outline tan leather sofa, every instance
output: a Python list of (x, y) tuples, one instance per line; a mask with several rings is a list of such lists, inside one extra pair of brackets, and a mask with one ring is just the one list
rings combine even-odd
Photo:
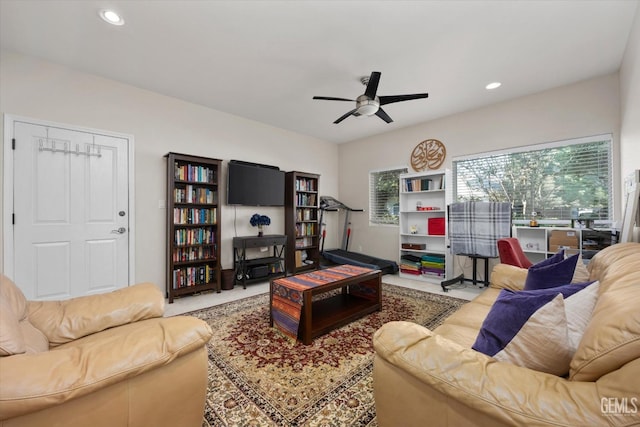
[(599, 252), (587, 266), (591, 279), (600, 281), (600, 291), (591, 319), (571, 363), (570, 375), (560, 377), (501, 362), (471, 349), (482, 323), (501, 288), (522, 289), (527, 271), (499, 263), (492, 272), (490, 287), (447, 319), (444, 323), (433, 331), (416, 324), (405, 322), (390, 322), (378, 330), (374, 337), (375, 356), (373, 377), (376, 411), (379, 426), (551, 426), (619, 426), (640, 425), (640, 243), (626, 243), (615, 245)]
[(207, 385), (207, 356), (205, 346), (212, 334), (206, 323), (193, 317), (185, 316), (163, 318), (164, 300), (162, 293), (152, 284), (139, 284), (110, 293), (61, 301), (29, 302), (14, 283), (4, 276), (0, 276), (0, 427), (26, 426), (95, 427), (201, 426)]

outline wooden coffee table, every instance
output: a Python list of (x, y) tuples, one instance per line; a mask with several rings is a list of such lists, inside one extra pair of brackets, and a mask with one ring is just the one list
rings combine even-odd
[[(287, 293), (287, 301), (289, 312), (298, 307), (300, 315), (297, 333), (297, 338), (307, 345), (311, 343), (314, 338), (349, 323), (370, 313), (381, 310), (381, 271), (358, 267), (359, 271), (352, 266), (339, 266), (324, 270), (272, 280), (270, 284), (270, 325), (274, 326), (274, 291), (276, 299), (285, 292), (295, 292), (293, 299)], [(354, 275), (334, 280), (326, 280), (323, 284), (322, 276), (345, 271), (350, 271)], [(328, 297), (312, 300), (314, 296), (329, 292), (341, 287), (341, 292)], [(291, 336), (292, 332), (282, 331)], [(301, 300), (297, 300), (301, 293)]]

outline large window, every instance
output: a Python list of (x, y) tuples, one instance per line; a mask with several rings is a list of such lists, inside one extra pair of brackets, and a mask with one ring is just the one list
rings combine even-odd
[(407, 168), (397, 168), (390, 170), (374, 171), (369, 173), (369, 219), (371, 224), (385, 224), (398, 225), (399, 221), (399, 175), (407, 172)]
[(504, 152), (489, 153), (453, 159), (454, 201), (492, 201), (511, 202), (514, 220), (529, 220), (534, 214), (539, 221), (550, 224), (567, 224), (573, 219), (612, 220), (613, 210), (611, 135), (598, 136), (531, 146)]

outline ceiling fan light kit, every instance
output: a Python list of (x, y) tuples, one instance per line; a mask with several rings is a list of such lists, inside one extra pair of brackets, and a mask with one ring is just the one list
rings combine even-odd
[[(382, 73), (373, 71), (369, 77), (362, 77), (360, 81), (366, 86), (365, 93), (357, 97), (356, 101), (356, 107), (333, 122), (335, 125), (352, 115), (358, 117), (376, 115), (388, 124), (394, 121), (391, 118), (380, 106), (392, 103), (416, 99), (427, 98), (429, 94), (425, 93), (403, 95), (383, 96), (377, 97), (377, 90), (381, 74)], [(355, 102), (351, 99), (332, 97), (314, 96), (312, 99)]]
[(368, 116), (374, 115), (378, 111), (380, 104), (378, 98), (373, 99), (369, 99), (366, 95), (361, 95), (356, 99), (357, 105), (356, 109), (358, 114)]

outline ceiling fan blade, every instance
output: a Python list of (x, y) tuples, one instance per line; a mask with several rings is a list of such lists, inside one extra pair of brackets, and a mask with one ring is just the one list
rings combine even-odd
[(355, 102), (355, 100), (348, 99), (344, 98), (332, 97), (314, 96), (313, 99), (321, 100), (325, 100), (344, 101), (348, 101)]
[(392, 103), (411, 100), (424, 98), (428, 98), (428, 93), (423, 93), (419, 94), (398, 95), (388, 96), (379, 96), (380, 105), (384, 105)]
[(378, 86), (381, 74), (380, 72), (375, 72), (375, 71), (371, 73), (364, 95), (365, 94), (369, 99), (374, 99), (376, 96)]
[(387, 113), (381, 108), (379, 108), (375, 114), (375, 115), (379, 117), (387, 123), (389, 123), (393, 122), (393, 121)]
[(351, 115), (353, 115), (356, 111), (358, 109), (353, 109), (342, 116), (332, 123), (337, 124), (339, 123)]

